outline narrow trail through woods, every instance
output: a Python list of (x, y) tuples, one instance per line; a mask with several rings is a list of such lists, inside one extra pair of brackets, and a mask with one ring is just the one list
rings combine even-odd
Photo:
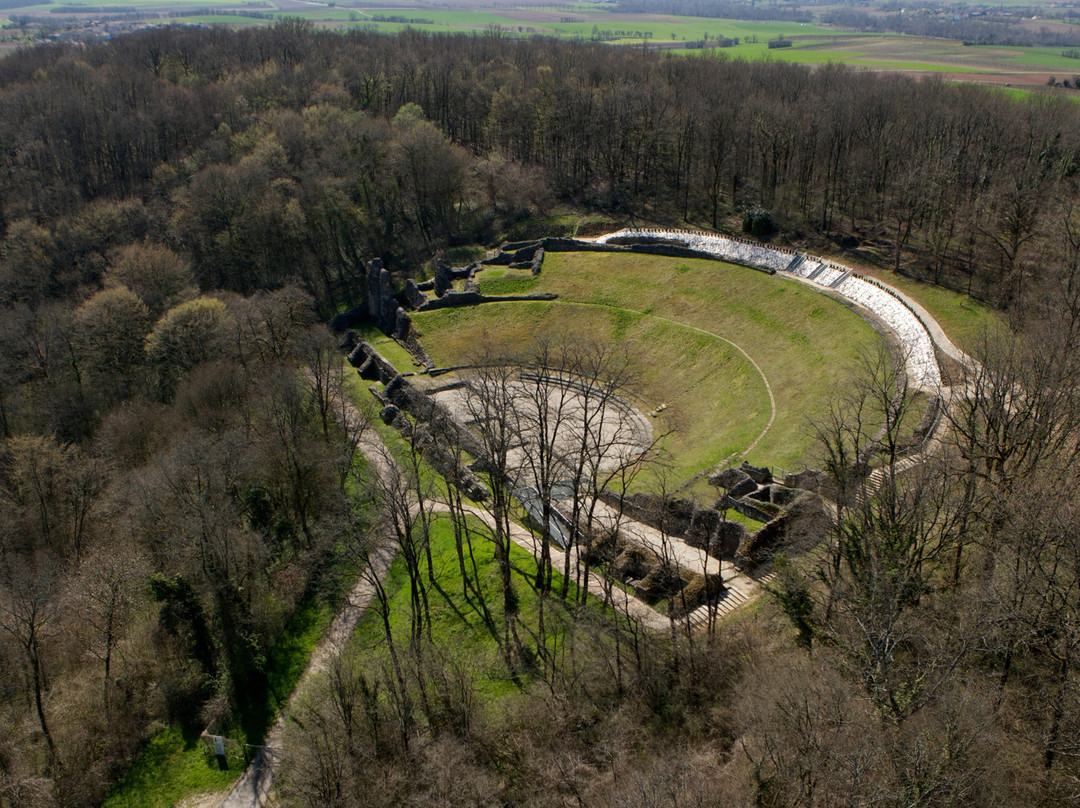
[[(296, 698), (315, 675), (324, 670), (329, 662), (343, 651), (358, 622), (375, 595), (374, 580), (382, 581), (388, 571), (395, 555), (393, 543), (385, 540), (378, 544), (369, 557), (367, 566), (348, 595), (345, 604), (312, 654), (307, 667), (267, 736), (264, 745), (242, 776), (219, 804), (221, 808), (259, 808), (269, 804), (270, 793), (280, 761), (285, 723)], [(378, 475), (383, 476), (400, 473), (382, 442), (370, 427), (365, 427), (361, 434), (359, 448)], [(350, 406), (347, 418), (361, 419), (360, 413)]]

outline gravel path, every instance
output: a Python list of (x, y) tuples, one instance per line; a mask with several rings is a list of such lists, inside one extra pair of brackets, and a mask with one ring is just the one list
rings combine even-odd
[[(328, 662), (341, 653), (364, 611), (375, 595), (374, 579), (383, 580), (397, 551), (392, 541), (384, 541), (374, 551), (364, 572), (348, 596), (346, 604), (335, 618), (326, 634), (313, 652), (308, 666), (267, 737), (265, 745), (239, 780), (220, 803), (209, 801), (203, 804), (217, 805), (221, 808), (263, 808), (270, 805), (270, 794), (280, 762), (284, 726), (294, 700), (313, 676), (325, 669)], [(590, 593), (604, 601), (611, 600), (614, 607), (636, 619), (649, 628), (663, 630), (670, 626), (669, 620), (639, 599), (617, 587), (607, 588), (597, 575), (590, 575), (588, 588)], [(385, 445), (373, 429), (363, 429), (360, 445), (361, 451), (380, 476), (401, 473)], [(539, 541), (528, 529), (511, 522), (511, 537), (518, 545), (535, 554), (539, 554)], [(470, 506), (466, 510), (491, 528), (494, 524), (491, 515), (483, 509)], [(553, 545), (550, 553), (554, 569), (562, 569), (566, 556)], [(361, 417), (355, 408), (348, 407), (347, 417), (359, 421)], [(446, 507), (436, 503), (434, 512), (444, 512)], [(576, 551), (570, 560), (577, 565)]]
[[(284, 708), (268, 734), (264, 746), (240, 779), (219, 804), (220, 808), (260, 808), (269, 804), (269, 796), (280, 761), (284, 726), (294, 700), (313, 676), (325, 669), (328, 662), (341, 653), (364, 611), (375, 595), (374, 580), (383, 580), (395, 555), (395, 548), (392, 542), (382, 541), (371, 554), (367, 566), (348, 596), (345, 605), (332, 622), (327, 632), (314, 650), (308, 665)], [(400, 472), (381, 441), (371, 428), (367, 428), (361, 433), (360, 450), (381, 476)], [(360, 419), (360, 414), (351, 408), (348, 417)]]

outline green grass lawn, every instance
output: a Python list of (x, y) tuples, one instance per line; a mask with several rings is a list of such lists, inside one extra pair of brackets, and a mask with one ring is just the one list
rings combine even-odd
[(240, 747), (232, 745), (226, 747), (229, 763), (228, 771), (221, 771), (216, 760), (199, 737), (199, 732), (172, 727), (158, 733), (152, 738), (122, 782), (104, 801), (105, 808), (169, 808), (196, 794), (219, 791), (229, 787), (241, 774), (246, 764)]
[(400, 372), (416, 371), (415, 361), (410, 353), (394, 340), (388, 337), (374, 325), (365, 323), (355, 328), (360, 337), (373, 345), (380, 354), (385, 358)]
[(1007, 62), (1014, 63), (1017, 69), (1037, 67), (1059, 70), (1061, 74), (1058, 78), (1069, 77), (1074, 74), (1080, 74), (1080, 59), (1071, 58), (1062, 55), (1062, 48), (1033, 47), (1009, 49), (1016, 52), (1006, 58)]
[[(473, 552), (479, 573), (480, 586), (491, 620), (487, 622), (477, 597), (463, 594), (452, 524), (446, 516), (432, 521), (429, 533), (436, 584), (432, 586), (424, 579), (428, 591), (432, 640), (435, 645), (450, 652), (458, 662), (466, 665), (483, 703), (518, 691), (499, 647), (503, 623), (501, 585), (492, 542), (478, 521), (471, 518)], [(535, 633), (538, 611), (538, 596), (531, 583), (537, 566), (532, 555), (516, 545), (511, 545), (512, 576), (519, 607), (519, 635), (524, 642)], [(391, 631), (403, 649), (408, 643), (410, 612), (410, 595), (407, 571), (399, 556), (392, 565), (384, 583), (389, 596)], [(362, 617), (351, 641), (354, 648), (368, 659), (386, 654), (385, 634), (379, 610), (372, 605)], [(556, 597), (549, 600), (546, 619), (550, 630), (568, 616)], [(558, 592), (562, 578), (557, 572), (553, 576), (553, 591)], [(550, 643), (560, 642), (560, 632), (553, 631)], [(471, 563), (466, 555), (467, 569), (471, 570)]]
[(476, 345), (487, 343), (526, 349), (537, 334), (574, 340), (602, 340), (625, 348), (639, 374), (640, 407), (646, 411), (666, 402), (670, 406), (652, 422), (657, 433), (675, 430), (662, 444), (670, 455), (674, 482), (745, 450), (769, 421), (769, 402), (762, 378), (744, 356), (717, 336), (737, 343), (761, 366), (772, 385), (777, 404), (776, 422), (748, 458), (753, 463), (796, 469), (804, 467), (812, 443), (805, 419), (821, 409), (846, 378), (860, 350), (879, 344), (880, 339), (867, 323), (841, 304), (794, 281), (714, 261), (600, 253), (550, 253), (533, 290), (557, 292), (560, 297), (555, 303), (508, 303), (426, 313), (415, 316), (425, 346), (437, 364), (467, 364)]
[(487, 270), (477, 274), (477, 280), (482, 294), (489, 295), (523, 294), (533, 292), (538, 282), (529, 272), (512, 270), (491, 272)]

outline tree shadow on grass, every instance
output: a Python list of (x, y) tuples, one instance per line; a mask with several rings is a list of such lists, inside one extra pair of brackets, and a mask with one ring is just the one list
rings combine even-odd
[[(487, 610), (481, 608), (474, 602), (472, 598), (466, 597), (467, 602), (480, 619), (496, 643), (502, 642), (498, 631)], [(453, 611), (457, 618), (469, 627), (473, 625), (466, 614), (459, 609), (453, 598), (442, 587), (436, 580), (433, 585), (445, 602)]]

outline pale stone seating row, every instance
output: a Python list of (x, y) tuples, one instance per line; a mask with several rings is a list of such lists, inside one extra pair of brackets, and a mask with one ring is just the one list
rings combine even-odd
[(629, 228), (595, 238), (596, 243), (604, 243), (619, 238), (655, 238), (678, 243), (732, 262), (784, 273), (827, 288), (869, 310), (897, 335), (907, 351), (909, 377), (915, 385), (935, 389), (941, 386), (941, 378), (931, 337), (915, 313), (897, 296), (852, 273), (849, 269), (786, 250), (776, 249), (725, 237), (684, 231)]
[(887, 326), (897, 334), (908, 353), (907, 358), (909, 373), (917, 386), (940, 387), (941, 379), (933, 344), (924, 326), (909, 308), (897, 297), (861, 278), (850, 276), (835, 291), (875, 313)]
[(831, 266), (827, 266), (824, 270), (813, 279), (817, 283), (822, 286), (830, 286), (844, 275), (843, 271)]

